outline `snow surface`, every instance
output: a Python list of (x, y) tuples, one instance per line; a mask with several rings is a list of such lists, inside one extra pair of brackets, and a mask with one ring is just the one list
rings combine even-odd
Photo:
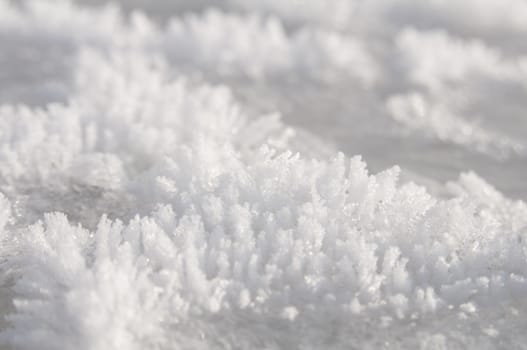
[(527, 348), (527, 204), (527, 121), (525, 117), (527, 78), (527, 4), (522, 0), (419, 1), (333, 0), (125, 1), (120, 7), (96, 1), (0, 1), (0, 348), (12, 349), (516, 349)]

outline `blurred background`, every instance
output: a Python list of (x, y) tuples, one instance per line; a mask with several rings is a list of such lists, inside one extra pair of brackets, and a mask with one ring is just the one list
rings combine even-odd
[[(373, 172), (398, 164), (403, 168), (403, 177), (427, 185), (430, 191), (441, 195), (441, 184), (458, 178), (460, 172), (474, 171), (512, 199), (527, 199), (527, 2), (520, 0), (468, 0), (463, 2), (394, 0), (389, 2), (377, 0), (156, 0), (125, 0), (110, 2), (102, 0), (78, 0), (70, 5), (84, 7), (86, 11), (71, 18), (65, 5), (60, 12), (47, 13), (45, 0), (27, 6), (21, 1), (3, 0), (0, 4), (0, 82), (0, 103), (39, 106), (67, 99), (76, 79), (73, 65), (78, 49), (70, 36), (82, 37), (85, 44), (104, 50), (106, 40), (119, 40), (108, 34), (108, 30), (122, 31), (127, 28), (141, 33), (139, 46), (166, 61), (172, 75), (228, 86), (250, 115), (279, 112), (284, 122), (295, 130), (294, 148), (313, 157), (326, 157), (337, 149), (348, 155), (361, 154)], [(44, 29), (40, 37), (18, 29), (7, 12), (7, 2), (34, 13), (36, 27), (41, 17), (70, 25), (66, 28)], [(80, 22), (99, 18), (92, 33), (83, 33)]]

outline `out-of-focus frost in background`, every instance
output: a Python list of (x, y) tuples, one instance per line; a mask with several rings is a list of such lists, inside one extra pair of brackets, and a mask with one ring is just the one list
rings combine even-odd
[[(527, 120), (525, 113), (527, 102), (527, 3), (521, 0), (474, 0), (462, 3), (400, 0), (390, 2), (354, 0), (264, 1), (223, 0), (161, 1), (122, 0), (117, 4), (127, 13), (143, 13), (153, 19), (164, 37), (150, 42), (168, 56), (172, 71), (191, 76), (195, 79), (229, 86), (249, 110), (281, 113), (285, 122), (305, 133), (302, 143), (315, 152), (331, 146), (350, 155), (362, 154), (372, 169), (377, 171), (398, 163), (413, 180), (442, 182), (455, 179), (461, 171), (474, 170), (512, 198), (527, 198)], [(35, 105), (64, 100), (70, 88), (71, 76), (68, 66), (75, 49), (64, 32), (64, 40), (49, 39), (44, 30), (41, 37), (27, 36), (22, 33), (2, 32), (0, 101)], [(107, 1), (81, 0), (80, 4), (92, 7), (108, 6)], [(93, 22), (100, 36), (112, 36), (111, 29), (106, 33)], [(77, 35), (93, 36), (79, 25)], [(50, 17), (61, 15), (49, 12)]]

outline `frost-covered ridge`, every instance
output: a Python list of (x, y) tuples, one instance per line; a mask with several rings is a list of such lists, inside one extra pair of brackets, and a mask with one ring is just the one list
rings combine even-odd
[[(261, 114), (236, 97), (231, 88), (196, 78), (196, 72), (258, 81), (302, 78), (323, 86), (347, 79), (366, 90), (378, 83), (383, 72), (373, 54), (361, 41), (336, 29), (313, 27), (287, 30), (271, 13), (295, 14), (279, 1), (261, 2), (265, 15), (230, 14), (215, 10), (170, 20), (163, 29), (138, 12), (126, 18), (114, 7), (92, 10), (69, 4), (33, 1), (24, 10), (0, 0), (0, 35), (9, 33), (22, 39), (42, 37), (69, 52), (68, 76), (55, 88), (63, 101), (41, 106), (6, 104), (0, 107), (0, 349), (227, 349), (418, 348), (523, 347), (527, 288), (527, 204), (507, 198), (472, 171), (441, 187), (443, 196), (435, 196), (423, 186), (401, 180), (398, 165), (373, 175), (360, 156), (349, 157), (339, 152), (319, 159), (295, 152), (295, 129), (284, 125), (279, 114)], [(477, 65), (466, 63), (429, 72), (442, 64), (416, 53), (421, 41), (442, 43), (445, 55), (453, 54), (445, 34), (407, 30), (401, 31), (395, 44), (407, 64), (409, 90), (386, 99), (386, 114), (411, 130), (429, 132), (432, 137), (500, 158), (525, 153), (525, 144), (468, 122), (454, 112), (458, 105), (442, 105), (451, 81), (466, 79), (470, 71), (482, 79), (504, 79), (520, 85), (525, 63), (509, 61), (476, 43), (458, 50), (484, 59)], [(340, 29), (354, 10), (352, 2), (338, 1), (328, 8), (309, 0), (303, 13), (296, 13), (296, 24), (318, 15), (317, 23), (335, 22)], [(427, 95), (412, 91), (415, 86), (426, 86)], [(524, 30), (520, 22), (509, 25)]]

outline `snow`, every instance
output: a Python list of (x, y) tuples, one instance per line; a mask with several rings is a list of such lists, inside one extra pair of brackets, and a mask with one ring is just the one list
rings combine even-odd
[[(180, 2), (183, 9), (171, 18), (162, 15), (164, 2), (140, 4), (157, 21), (140, 11), (123, 12), (115, 5), (91, 7), (68, 2), (28, 1), (23, 6), (0, 0), (0, 68), (13, 69), (0, 75), (0, 172), (0, 345), (12, 349), (244, 349), (419, 348), (423, 349), (520, 348), (525, 345), (527, 274), (527, 210), (525, 185), (526, 131), (520, 110), (524, 103), (527, 52), (514, 52), (508, 42), (496, 44), (493, 32), (524, 35), (525, 8), (520, 0), (474, 2), (452, 5), (445, 2), (397, 0), (392, 3), (349, 1), (250, 1), (219, 2), (216, 9)], [(466, 16), (473, 10), (476, 20), (469, 28)], [(407, 17), (416, 21), (413, 28), (401, 23)]]

